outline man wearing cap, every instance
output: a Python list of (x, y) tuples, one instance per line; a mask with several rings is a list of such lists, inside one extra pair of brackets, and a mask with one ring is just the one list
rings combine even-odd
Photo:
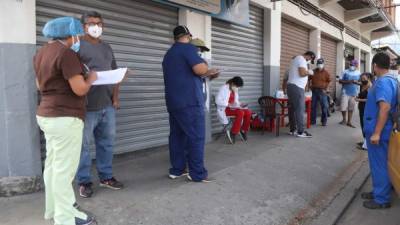
[(287, 83), (287, 91), (289, 107), (290, 134), (301, 138), (310, 138), (313, 136), (311, 134), (304, 130), (304, 124), (305, 102), (305, 88), (308, 82), (308, 76), (313, 76), (313, 71), (308, 69), (310, 63), (314, 64), (315, 54), (311, 51), (307, 51), (307, 52), (292, 59), (289, 70), (289, 75)]
[(317, 60), (317, 67), (314, 71), (314, 75), (309, 77), (310, 87), (312, 91), (312, 103), (311, 120), (311, 124), (314, 125), (316, 124), (317, 112), (317, 106), (319, 101), (321, 108), (321, 122), (322, 126), (326, 126), (327, 122), (328, 112), (328, 105), (327, 90), (329, 86), (330, 81), (331, 81), (329, 72), (324, 68), (324, 60), (325, 59), (321, 58)]
[[(352, 117), (356, 102), (356, 97), (358, 93), (359, 83), (361, 73), (357, 70), (358, 66), (358, 61), (353, 59), (350, 63), (350, 67), (342, 73), (342, 78), (338, 81), (342, 85), (341, 104), (342, 120), (339, 124), (350, 126), (348, 127), (356, 128), (352, 123)], [(347, 114), (347, 119), (346, 117)]]
[[(166, 103), (169, 114), (170, 129), (169, 146), (171, 167), (169, 171), (169, 178), (174, 179), (187, 175), (188, 179), (197, 182), (208, 182), (208, 173), (204, 166), (205, 125), (203, 85), (202, 78), (218, 74), (218, 71), (214, 69), (209, 70), (208, 66), (198, 54), (197, 48), (190, 43), (192, 35), (186, 26), (178, 26), (173, 30), (175, 42), (165, 55), (162, 63), (164, 78)], [(189, 169), (189, 174), (187, 173), (187, 169)], [(189, 168), (186, 168), (187, 164)]]
[(41, 100), (37, 112), (37, 120), (46, 140), (46, 154), (45, 167), (43, 175), (45, 187), (45, 220), (53, 219), (56, 225), (88, 225), (94, 223), (94, 218), (74, 207), (76, 201), (72, 185), (78, 166), (82, 143), (85, 114), (85, 107), (86, 95), (97, 76), (95, 72), (89, 72), (88, 77), (84, 78), (80, 62), (76, 53), (80, 48), (79, 36), (84, 34), (81, 23), (76, 19), (71, 17), (62, 17), (47, 22), (43, 29), (44, 37), (53, 39), (39, 49), (33, 60), (36, 77), (36, 83), (41, 95)]

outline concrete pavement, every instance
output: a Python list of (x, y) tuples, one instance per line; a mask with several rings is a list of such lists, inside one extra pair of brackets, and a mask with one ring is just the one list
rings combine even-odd
[[(257, 132), (250, 134), (248, 145), (240, 142), (233, 146), (225, 144), (223, 138), (206, 146), (206, 163), (210, 176), (216, 180), (209, 184), (191, 183), (183, 179), (173, 181), (167, 178), (169, 163), (167, 148), (144, 152), (140, 152), (119, 156), (115, 159), (114, 168), (115, 176), (126, 184), (126, 188), (120, 191), (115, 191), (97, 188), (98, 181), (95, 182), (96, 192), (92, 199), (82, 199), (78, 197), (78, 202), (82, 207), (94, 213), (101, 225), (137, 224), (156, 225), (239, 225), (243, 224), (260, 225), (302, 224), (316, 216), (335, 199), (354, 174), (363, 169), (366, 162), (366, 153), (355, 149), (355, 143), (360, 140), (360, 128), (354, 129), (339, 125), (339, 115), (337, 112), (330, 120), (327, 127), (317, 126), (310, 130), (314, 137), (310, 139), (301, 139), (285, 135), (283, 129), (280, 138), (268, 133), (264, 136)], [(52, 224), (43, 220), (44, 196), (42, 192), (34, 194), (0, 199), (0, 225), (29, 225)]]

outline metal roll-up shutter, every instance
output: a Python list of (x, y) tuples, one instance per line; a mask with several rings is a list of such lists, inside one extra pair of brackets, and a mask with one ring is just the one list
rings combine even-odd
[[(212, 66), (216, 68), (222, 68), (226, 69), (219, 78), (212, 82), (212, 94), (216, 95), (220, 87), (229, 79), (235, 76), (241, 76), (244, 80), (244, 87), (240, 91), (240, 101), (248, 104), (251, 109), (257, 112), (258, 108), (258, 99), (263, 93), (263, 78), (264, 74), (263, 57), (263, 22), (264, 20), (263, 9), (254, 6), (250, 6), (250, 26), (246, 27), (232, 24), (213, 18), (212, 23)], [(221, 126), (216, 116), (216, 111), (214, 106), (212, 106), (212, 125), (213, 133), (220, 131)]]
[(118, 66), (130, 68), (134, 71), (121, 86), (121, 108), (117, 113), (117, 135), (115, 145), (115, 154), (164, 145), (168, 143), (169, 128), (168, 115), (165, 104), (163, 76), (161, 63), (164, 55), (173, 42), (172, 31), (178, 23), (178, 9), (148, 0), (115, 0), (111, 1), (101, 0), (86, 1), (82, 0), (37, 0), (36, 12), (37, 16), (37, 42), (39, 46), (47, 41), (41, 35), (42, 28), (49, 19), (61, 16), (74, 16), (79, 18), (85, 10), (96, 10), (104, 17), (105, 27), (102, 39), (111, 45), (114, 51)]
[(336, 82), (335, 84), (336, 76), (337, 56), (337, 42), (333, 39), (326, 36), (322, 36), (321, 39), (321, 57), (324, 58), (325, 62), (325, 68), (329, 73), (331, 76), (331, 82), (329, 88), (329, 90), (332, 96), (334, 96), (336, 92)]
[(283, 18), (282, 17), (281, 50), (281, 56), (280, 71), (281, 83), (284, 76), (285, 70), (289, 69), (290, 63), (293, 57), (304, 54), (309, 48), (309, 29), (306, 28), (300, 25)]

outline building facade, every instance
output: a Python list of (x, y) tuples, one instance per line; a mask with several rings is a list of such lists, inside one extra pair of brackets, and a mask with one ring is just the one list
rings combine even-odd
[[(203, 39), (212, 50), (206, 56), (211, 62), (213, 67), (225, 69), (220, 78), (212, 82), (212, 93), (230, 77), (240, 75), (245, 79), (245, 86), (241, 92), (242, 101), (247, 102), (254, 111), (258, 111), (257, 100), (262, 95), (273, 95), (280, 85), (284, 71), (288, 68), (291, 58), (312, 49), (319, 57), (325, 58), (327, 67), (334, 80), (346, 66), (346, 62), (353, 58), (360, 60), (364, 71), (370, 71), (371, 48), (370, 42), (375, 39), (390, 35), (393, 29), (394, 9), (384, 8), (381, 1), (317, 0), (306, 1), (298, 0), (289, 0), (273, 2), (264, 0), (250, 0), (250, 26), (235, 25), (196, 11), (148, 0), (115, 0), (111, 1), (97, 0), (90, 1), (76, 0), (2, 0), (0, 4), (0, 26), (10, 28), (0, 30), (0, 128), (1, 132), (0, 163), (0, 195), (7, 195), (38, 190), (41, 178), (44, 144), (35, 121), (35, 112), (37, 104), (37, 96), (32, 65), (32, 58), (37, 48), (48, 41), (42, 37), (41, 31), (45, 23), (50, 19), (61, 16), (72, 16), (79, 17), (85, 10), (96, 10), (102, 14), (105, 21), (104, 40), (110, 43), (115, 52), (118, 66), (127, 67), (134, 71), (121, 86), (121, 108), (117, 116), (117, 138), (115, 148), (117, 154), (167, 145), (169, 132), (168, 115), (165, 107), (163, 77), (161, 67), (161, 62), (164, 54), (173, 42), (172, 35), (173, 28), (178, 25), (187, 25), (195, 37)], [(207, 116), (210, 123), (207, 133), (209, 137), (220, 129), (214, 108), (211, 102), (211, 110)], [(330, 88), (333, 98), (338, 90), (334, 82)], [(386, 7), (392, 2), (385, 0)]]

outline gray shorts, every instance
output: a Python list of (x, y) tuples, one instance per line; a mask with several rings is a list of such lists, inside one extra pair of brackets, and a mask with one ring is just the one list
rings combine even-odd
[(356, 103), (356, 97), (354, 96), (349, 96), (345, 94), (342, 94), (341, 99), (341, 103), (340, 108), (342, 112), (347, 111), (354, 111), (354, 110)]

